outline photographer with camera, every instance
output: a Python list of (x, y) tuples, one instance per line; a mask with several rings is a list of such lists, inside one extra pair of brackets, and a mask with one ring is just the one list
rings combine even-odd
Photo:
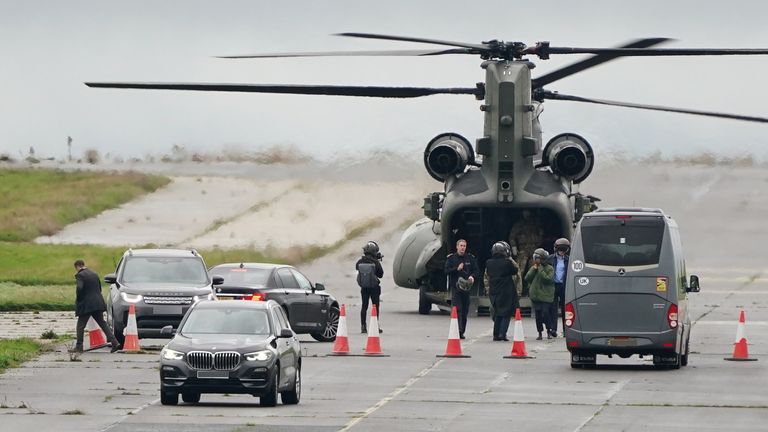
[[(367, 333), (367, 329), (366, 320), (369, 300), (374, 304), (378, 312), (380, 320), (380, 297), (381, 293), (380, 278), (384, 276), (383, 268), (380, 261), (383, 257), (379, 250), (378, 244), (374, 241), (368, 241), (363, 248), (363, 256), (356, 262), (357, 278), (357, 282), (361, 289), (361, 299), (362, 301), (360, 314), (361, 318), (361, 333)], [(378, 330), (382, 334), (380, 326)]]

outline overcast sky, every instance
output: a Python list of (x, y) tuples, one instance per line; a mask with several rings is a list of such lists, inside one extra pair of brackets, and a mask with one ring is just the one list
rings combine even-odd
[[(485, 77), (474, 56), (231, 60), (211, 58), (216, 55), (270, 52), (433, 48), (437, 46), (335, 37), (338, 32), (367, 32), (443, 39), (476, 43), (491, 39), (516, 40), (530, 44), (547, 39), (555, 46), (609, 47), (642, 37), (675, 37), (668, 47), (768, 48), (767, 4), (758, 0), (722, 2), (648, 0), (641, 2), (607, 1), (346, 1), (59, 1), (0, 1), (0, 101), (0, 152), (17, 156), (33, 146), (38, 155), (65, 157), (67, 135), (74, 139), (73, 154), (89, 149), (124, 156), (167, 153), (175, 143), (194, 151), (214, 152), (223, 148), (256, 149), (276, 144), (294, 144), (303, 151), (323, 158), (337, 153), (359, 155), (383, 146), (419, 157), (430, 138), (445, 131), (458, 132), (473, 141), (482, 134), (482, 115), (473, 96), (445, 95), (405, 100), (335, 97), (96, 89), (84, 87), (83, 81), (220, 82), (470, 87)], [(548, 89), (581, 96), (768, 116), (768, 56), (766, 57), (624, 58), (551, 84)], [(712, 151), (731, 156), (749, 152), (765, 158), (768, 153), (768, 125), (548, 100), (541, 118), (546, 140), (559, 132), (577, 132), (589, 140), (598, 153), (625, 152), (645, 154), (658, 150), (668, 154)], [(537, 61), (534, 77), (585, 57), (561, 56), (549, 61)]]

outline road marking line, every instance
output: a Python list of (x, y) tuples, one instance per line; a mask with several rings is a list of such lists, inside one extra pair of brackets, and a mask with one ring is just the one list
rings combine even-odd
[[(700, 320), (696, 322), (696, 325), (738, 325), (738, 320), (728, 321), (704, 321)], [(749, 326), (755, 325), (758, 326), (768, 326), (768, 321), (751, 321), (747, 320), (746, 325)]]
[(161, 398), (159, 398), (152, 401), (148, 402), (141, 406), (129, 412), (128, 414), (124, 415), (119, 419), (113, 423), (104, 428), (99, 431), (104, 432), (110, 429), (119, 424), (127, 418), (131, 416), (135, 415), (147, 407), (155, 404), (159, 402)]
[[(415, 376), (409, 379), (405, 384), (398, 388), (369, 408), (361, 415), (354, 418), (338, 431), (343, 432), (347, 431), (385, 405), (410, 387), (423, 377), (442, 363), (447, 358), (442, 358), (436, 361), (431, 365), (421, 371)], [(475, 341), (490, 335), (490, 331), (486, 331), (466, 344), (467, 346), (472, 345)]]
[(609, 401), (627, 384), (631, 381), (629, 380), (625, 380), (616, 384), (606, 399), (594, 413), (577, 427), (573, 432), (579, 432), (585, 426), (593, 419), (600, 414), (603, 409), (608, 406)]

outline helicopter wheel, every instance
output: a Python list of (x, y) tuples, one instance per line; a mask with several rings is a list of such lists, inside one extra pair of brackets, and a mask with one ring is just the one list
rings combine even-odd
[(427, 287), (422, 285), (419, 289), (419, 308), (418, 310), (419, 314), (425, 315), (429, 314), (432, 308), (432, 303), (426, 293)]

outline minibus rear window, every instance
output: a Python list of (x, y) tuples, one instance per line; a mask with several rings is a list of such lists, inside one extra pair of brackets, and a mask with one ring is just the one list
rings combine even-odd
[(581, 230), (581, 236), (585, 260), (589, 264), (626, 267), (658, 264), (662, 243), (665, 224), (660, 217), (644, 217), (618, 218), (612, 217), (593, 217), (582, 221)]

